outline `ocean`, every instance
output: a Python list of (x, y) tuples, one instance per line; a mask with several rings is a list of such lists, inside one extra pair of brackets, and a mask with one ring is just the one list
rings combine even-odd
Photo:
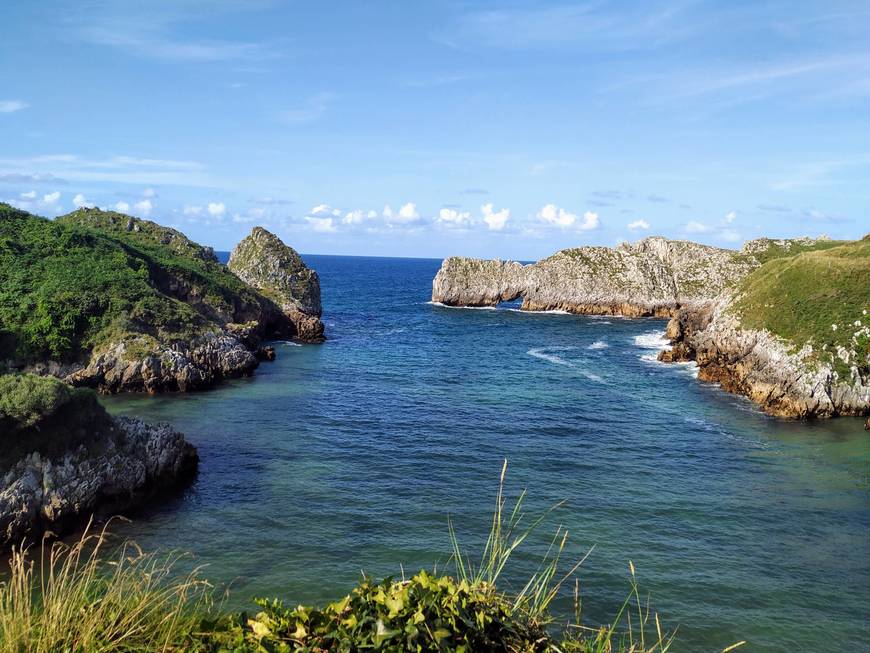
[[(744, 639), (746, 651), (863, 650), (870, 638), (870, 438), (857, 418), (801, 423), (769, 418), (744, 399), (697, 380), (692, 365), (664, 365), (654, 359), (663, 344), (664, 320), (521, 313), (515, 304), (491, 310), (448, 308), (428, 303), (438, 260), (306, 256), (306, 262), (320, 273), (328, 341), (320, 346), (277, 342), (277, 361), (262, 364), (255, 375), (198, 394), (106, 398), (109, 410), (173, 424), (197, 446), (201, 459), (198, 477), (188, 489), (112, 528), (147, 549), (188, 551), (210, 580), (230, 587), (229, 608), (251, 608), (251, 597), (280, 597), (290, 604), (334, 600), (347, 592), (363, 573), (379, 577), (450, 566), (449, 515), (469, 553), (479, 552), (489, 525), (503, 460), (508, 460), (506, 487), (510, 497), (527, 488), (526, 519), (564, 501), (507, 571), (504, 589), (517, 588), (560, 524), (570, 531), (566, 567), (593, 548), (578, 572), (585, 624), (609, 622), (629, 591), (629, 560), (665, 627), (678, 628), (676, 651), (716, 651)], [(573, 583), (556, 602), (557, 625), (571, 616)]]

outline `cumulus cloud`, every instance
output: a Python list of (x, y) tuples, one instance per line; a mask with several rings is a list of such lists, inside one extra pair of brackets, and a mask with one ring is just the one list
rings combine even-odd
[(60, 198), (61, 194), (58, 190), (50, 193), (43, 195), (42, 202), (47, 205), (51, 205), (57, 203)]
[(114, 206), (115, 210), (122, 213), (129, 213), (130, 207), (129, 203), (123, 201), (119, 201)]
[(736, 219), (737, 215), (736, 211), (732, 210), (725, 214), (725, 215), (723, 219), (726, 224), (730, 224)]
[(628, 223), (627, 227), (631, 230), (649, 230), (650, 225), (645, 219), (639, 219), (632, 222)]
[(27, 108), (30, 106), (27, 103), (19, 100), (0, 100), (0, 113), (13, 113)]
[(305, 219), (312, 227), (314, 231), (322, 233), (332, 233), (337, 231), (337, 228), (334, 222), (334, 217), (325, 217), (325, 218), (310, 216), (306, 216)]
[[(138, 214), (144, 216), (148, 216), (151, 212), (153, 208), (152, 202), (148, 198), (136, 203), (133, 207)], [(222, 203), (220, 207), (223, 207)], [(209, 210), (211, 211), (211, 206)]]
[(394, 211), (390, 205), (386, 205), (382, 211), (382, 215), (386, 223), (391, 224), (407, 224), (417, 222), (420, 216), (415, 203), (409, 202), (400, 207), (399, 211)]
[(464, 227), (470, 225), (471, 221), (471, 216), (470, 212), (465, 212), (450, 208), (445, 207), (440, 210), (436, 220), (437, 223), (455, 227)]
[(495, 212), (493, 203), (488, 203), (481, 206), (481, 211), (484, 221), (487, 225), (489, 230), (496, 231), (502, 231), (510, 218), (510, 209), (504, 208)]
[(27, 200), (31, 200), (35, 199), (37, 194), (36, 191), (31, 190), (33, 191), (24, 192), (20, 193), (20, 197)]
[(326, 216), (331, 215), (336, 217), (341, 216), (342, 211), (329, 205), (325, 204), (321, 204), (312, 208), (308, 215), (315, 216)]
[(684, 227), (685, 231), (689, 233), (706, 233), (710, 231), (711, 227), (703, 223), (696, 221), (691, 221), (686, 223)]
[(82, 193), (77, 193), (74, 197), (72, 201), (74, 206), (78, 208), (90, 208), (94, 206), (94, 204), (88, 201)]
[(356, 210), (347, 211), (342, 218), (341, 223), (349, 225), (358, 225), (362, 223), (366, 220), (377, 216), (377, 212), (371, 211), (366, 212), (360, 209), (354, 209)]
[(209, 202), (207, 206), (207, 210), (210, 215), (214, 217), (222, 217), (226, 212), (226, 205), (222, 202)]
[(591, 210), (584, 213), (582, 219), (577, 215), (569, 212), (564, 209), (553, 204), (547, 204), (538, 211), (537, 216), (540, 221), (565, 229), (575, 227), (581, 230), (590, 230), (595, 229), (600, 225), (599, 215)]

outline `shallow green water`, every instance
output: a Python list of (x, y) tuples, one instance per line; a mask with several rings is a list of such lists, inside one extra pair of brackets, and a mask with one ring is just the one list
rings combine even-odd
[[(665, 322), (525, 314), (514, 311), (450, 309), (426, 304), (438, 261), (308, 257), (321, 276), (329, 341), (321, 346), (278, 345), (278, 361), (262, 365), (254, 378), (234, 381), (213, 391), (185, 396), (111, 398), (109, 409), (173, 423), (198, 447), (201, 458), (200, 476), (188, 490), (119, 529), (147, 548), (178, 548), (192, 551), (210, 579), (232, 584), (231, 607), (247, 607), (250, 596), (280, 596), (291, 602), (332, 600), (346, 592), (362, 571), (381, 577), (448, 561), (447, 515), (452, 514), (469, 546), (486, 530), (503, 458), (510, 459), (509, 488), (528, 487), (530, 512), (566, 500), (555, 518), (569, 528), (574, 556), (596, 547), (580, 572), (587, 618), (592, 623), (612, 617), (627, 592), (629, 559), (667, 626), (679, 626), (679, 651), (715, 651), (744, 638), (750, 651), (864, 651), (870, 638), (870, 438), (855, 418), (811, 423), (784, 422), (761, 415), (748, 402), (695, 379), (690, 368), (653, 362)], [(520, 579), (549, 535), (549, 530), (520, 558), (511, 578)], [(567, 595), (556, 606), (562, 616), (571, 610)]]

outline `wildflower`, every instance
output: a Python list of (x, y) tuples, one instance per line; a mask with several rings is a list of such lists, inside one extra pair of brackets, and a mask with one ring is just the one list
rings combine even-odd
[(833, 331), (836, 331), (837, 330), (837, 326), (836, 324), (832, 324), (832, 327), (831, 327)]

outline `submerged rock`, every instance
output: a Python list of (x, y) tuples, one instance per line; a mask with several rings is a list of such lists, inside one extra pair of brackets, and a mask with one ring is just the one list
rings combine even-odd
[(196, 451), (179, 433), (166, 424), (150, 425), (137, 419), (115, 418), (111, 427), (101, 429), (86, 440), (60, 453), (48, 454), (35, 451), (27, 454), (0, 471), (0, 549), (19, 544), (25, 539), (33, 541), (48, 530), (58, 536), (73, 531), (93, 516), (107, 517), (144, 504), (156, 494), (174, 487), (193, 476), (198, 462)]
[(255, 227), (249, 236), (239, 243), (231, 254), (228, 265), (229, 269), (241, 279), (267, 296), (278, 305), (293, 327), (293, 336), (306, 341), (321, 341), (324, 337), (324, 328), (320, 317), (322, 313), (320, 284), (317, 272), (307, 267), (297, 252), (285, 244), (276, 236), (261, 227)]

